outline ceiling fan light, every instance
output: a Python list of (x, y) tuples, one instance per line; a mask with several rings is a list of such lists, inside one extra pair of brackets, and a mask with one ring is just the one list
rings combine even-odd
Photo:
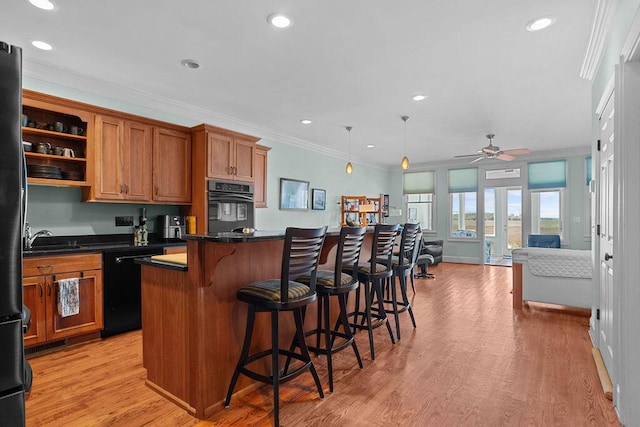
[(401, 166), (403, 170), (407, 170), (409, 167), (409, 161), (407, 157), (405, 156), (404, 156), (401, 162)]
[(345, 172), (350, 175), (353, 171), (353, 167), (351, 162), (349, 161), (346, 165)]

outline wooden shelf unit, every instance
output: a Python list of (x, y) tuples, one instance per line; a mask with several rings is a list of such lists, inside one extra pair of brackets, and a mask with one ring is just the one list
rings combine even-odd
[[(32, 150), (36, 149), (35, 144), (47, 144), (52, 150), (57, 147), (72, 149), (75, 157), (67, 157), (60, 155), (30, 151), (25, 152), (27, 166), (32, 165), (53, 166), (58, 167), (64, 172), (78, 172), (83, 176), (81, 180), (56, 179), (28, 177), (29, 184), (74, 186), (83, 187), (88, 185), (87, 172), (87, 127), (92, 118), (90, 113), (65, 106), (59, 105), (32, 98), (26, 93), (23, 99), (23, 112), (28, 118), (29, 126), (22, 126), (22, 140), (32, 144)], [(48, 126), (53, 126), (57, 122), (63, 123), (64, 128), (63, 133), (47, 129)], [(82, 129), (82, 135), (68, 133), (72, 125)]]
[(382, 197), (350, 196), (341, 196), (341, 225), (347, 225), (347, 219), (350, 219), (356, 225), (361, 226), (374, 225), (382, 221)]

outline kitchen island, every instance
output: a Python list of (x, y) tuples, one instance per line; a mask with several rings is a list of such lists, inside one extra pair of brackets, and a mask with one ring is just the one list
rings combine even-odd
[[(234, 369), (240, 354), (246, 326), (247, 305), (236, 299), (236, 290), (258, 280), (280, 277), (284, 232), (261, 231), (246, 235), (239, 233), (221, 233), (207, 236), (187, 235), (187, 266), (182, 266), (151, 259), (142, 262), (142, 296), (143, 364), (147, 371), (147, 385), (200, 419), (223, 408), (223, 402)], [(263, 322), (259, 313), (253, 336), (252, 349), (270, 348), (270, 323), (266, 316)], [(320, 262), (329, 268), (333, 265), (330, 254), (337, 243), (339, 231), (327, 234)], [(294, 326), (292, 317), (283, 314), (280, 324), (281, 345), (287, 347), (293, 338)], [(241, 375), (235, 393), (245, 394), (263, 385)], [(270, 371), (269, 360), (263, 360), (265, 372)]]

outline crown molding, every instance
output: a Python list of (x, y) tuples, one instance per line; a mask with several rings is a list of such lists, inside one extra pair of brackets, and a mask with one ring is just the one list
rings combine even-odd
[(596, 0), (596, 6), (589, 40), (580, 73), (580, 77), (588, 80), (592, 80), (598, 70), (602, 57), (609, 28), (618, 5), (619, 0)]
[[(129, 109), (142, 109), (146, 111), (126, 111), (126, 112), (168, 121), (159, 114), (170, 115), (182, 125), (191, 127), (199, 124), (205, 123), (219, 127), (300, 148), (338, 159), (346, 159), (346, 153), (340, 151), (329, 149), (309, 141), (287, 135), (266, 127), (219, 113), (211, 110), (161, 96), (145, 91), (110, 82), (75, 72), (71, 70), (29, 58), (23, 58), (23, 74), (29, 77), (40, 81), (67, 88), (74, 92), (78, 101), (94, 104), (96, 100), (86, 95), (92, 95), (104, 98), (107, 103), (124, 106)], [(372, 164), (368, 161), (365, 166), (385, 170), (384, 165)], [(351, 161), (356, 164), (365, 165), (364, 160), (351, 157)], [(115, 105), (101, 105), (113, 109)]]
[(640, 60), (640, 49), (638, 49), (640, 42), (640, 7), (636, 11), (632, 24), (631, 24), (627, 38), (621, 50), (621, 54), (623, 62), (628, 62), (634, 60)]

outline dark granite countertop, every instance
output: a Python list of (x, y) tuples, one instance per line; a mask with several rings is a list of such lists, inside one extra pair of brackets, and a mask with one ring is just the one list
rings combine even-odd
[[(234, 243), (251, 242), (265, 240), (283, 240), (285, 236), (285, 230), (257, 230), (252, 233), (220, 232), (207, 235), (186, 235), (182, 237), (187, 240), (194, 240), (225, 243)], [(340, 232), (340, 227), (336, 227), (327, 229), (327, 236), (338, 236)], [(374, 227), (368, 226), (367, 228), (367, 232), (373, 232)]]
[(213, 242), (224, 243), (233, 243), (252, 242), (264, 240), (283, 240), (285, 236), (285, 230), (258, 230), (251, 233), (222, 232), (206, 235), (186, 235), (182, 237), (187, 240), (193, 240)]
[(186, 244), (186, 240), (172, 239), (164, 240), (151, 235), (147, 246), (134, 246), (133, 241), (133, 236), (128, 234), (121, 235), (103, 235), (81, 236), (63, 236), (41, 237), (36, 239), (31, 249), (22, 251), (24, 257), (62, 255), (93, 252), (107, 252), (128, 249), (132, 249), (159, 248), (173, 246), (181, 246)]

